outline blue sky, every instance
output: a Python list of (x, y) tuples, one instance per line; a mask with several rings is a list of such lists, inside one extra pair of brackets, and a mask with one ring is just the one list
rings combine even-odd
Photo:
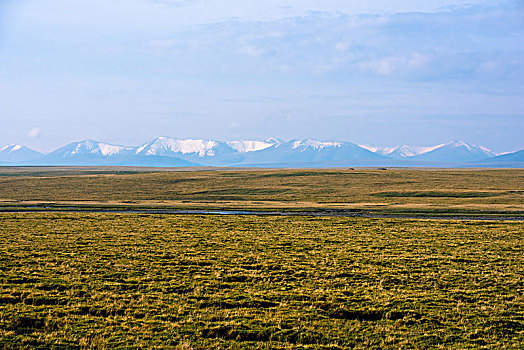
[(524, 1), (368, 1), (364, 2), (332, 0), (257, 1), (203, 0), (117, 0), (113, 1), (35, 0), (0, 0), (0, 144), (21, 143), (42, 151), (49, 151), (66, 143), (88, 138), (128, 145), (138, 145), (160, 135), (188, 138), (234, 139), (309, 138), (350, 141), (381, 146), (405, 144), (431, 145), (459, 139), (486, 146), (498, 152), (524, 149)]

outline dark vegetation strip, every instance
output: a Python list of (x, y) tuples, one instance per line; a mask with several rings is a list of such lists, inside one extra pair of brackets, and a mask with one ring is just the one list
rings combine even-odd
[(381, 218), (418, 219), (445, 220), (463, 220), (524, 221), (524, 215), (517, 213), (497, 213), (493, 214), (473, 212), (460, 213), (452, 214), (448, 212), (442, 212), (437, 215), (433, 212), (399, 213), (391, 213), (374, 210), (350, 209), (318, 209), (311, 211), (297, 210), (274, 210), (270, 211), (262, 210), (242, 210), (220, 209), (158, 209), (127, 207), (114, 207), (110, 208), (82, 206), (83, 207), (67, 206), (22, 206), (20, 207), (0, 207), (0, 212), (7, 213), (28, 212), (26, 213), (51, 212), (64, 212), (107, 213), (148, 214), (173, 215), (220, 215), (239, 216), (243, 215), (260, 216), (302, 216), (325, 217), (348, 217)]
[(398, 198), (407, 197), (433, 197), (440, 198), (438, 197), (449, 198), (474, 198), (493, 197), (506, 195), (511, 194), (520, 194), (524, 191), (515, 191), (493, 192), (476, 192), (470, 191), (462, 192), (458, 191), (454, 192), (438, 191), (402, 191), (396, 192), (386, 192), (374, 193), (371, 195), (378, 197), (394, 197), (392, 198), (400, 197)]

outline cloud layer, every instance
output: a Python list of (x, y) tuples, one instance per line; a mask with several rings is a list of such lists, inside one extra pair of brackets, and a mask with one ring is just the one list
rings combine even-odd
[[(500, 151), (523, 147), (521, 135), (524, 127), (524, 6), (521, 1), (478, 2), (474, 5), (464, 5), (465, 1), (387, 1), (354, 2), (327, 0), (322, 3), (307, 0), (234, 3), (211, 0), (154, 0), (71, 2), (67, 0), (51, 0), (45, 3), (29, 0), (0, 2), (3, 11), (0, 38), (0, 92), (4, 98), (0, 120), (12, 126), (1, 133), (6, 142), (49, 142), (43, 149), (80, 138), (104, 138), (126, 144), (135, 144), (166, 131), (172, 136), (222, 138), (264, 137), (346, 139), (362, 143), (384, 138), (384, 144), (421, 143), (420, 138), (436, 143), (459, 138), (486, 145)], [(31, 138), (26, 132), (36, 124), (46, 128), (45, 136)], [(487, 143), (480, 136), (492, 138)]]
[(142, 48), (143, 54), (150, 53), (165, 71), (175, 74), (214, 74), (250, 76), (330, 76), (353, 78), (382, 77), (437, 82), (451, 79), (477, 84), (482, 83), (501, 88), (515, 89), (508, 82), (515, 84), (524, 79), (524, 48), (515, 44), (520, 40), (524, 40), (524, 28), (522, 24), (522, 9), (515, 7), (488, 7), (470, 6), (444, 10), (432, 13), (402, 13), (391, 15), (354, 15), (319, 13), (310, 13), (303, 17), (287, 18), (275, 21), (257, 22), (225, 21), (168, 37), (151, 39)]

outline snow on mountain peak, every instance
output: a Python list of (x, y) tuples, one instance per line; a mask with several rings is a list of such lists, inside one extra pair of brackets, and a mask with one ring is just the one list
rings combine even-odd
[(132, 147), (129, 147), (105, 143), (92, 140), (87, 140), (79, 142), (72, 145), (75, 147), (66, 153), (65, 156), (72, 156), (84, 154), (98, 154), (105, 157), (116, 155), (121, 153), (125, 151), (129, 151), (133, 149)]
[(340, 147), (342, 143), (338, 142), (324, 141), (320, 141), (312, 139), (307, 139), (305, 140), (298, 140), (293, 142), (293, 144), (292, 148), (295, 149), (300, 148), (298, 147), (305, 148), (322, 149), (328, 147)]
[(469, 151), (471, 151), (474, 146), (471, 145), (461, 140), (457, 140), (448, 144), (449, 145), (456, 148), (457, 147), (464, 147)]
[(9, 144), (11, 145), (7, 145), (1, 148), (0, 151), (14, 152), (15, 151), (19, 150), (23, 148), (23, 146), (18, 144)]
[(407, 145), (402, 145), (402, 146), (392, 149), (390, 153), (397, 151), (398, 152), (400, 156), (406, 157), (413, 156), (419, 153), (420, 151), (421, 150)]
[(264, 141), (267, 143), (268, 143), (276, 145), (283, 143), (284, 142), (280, 139), (272, 137), (269, 138)]
[(448, 143), (440, 144), (433, 146), (418, 146), (404, 145), (393, 147), (379, 147), (364, 145), (358, 145), (364, 148), (376, 153), (394, 158), (403, 158), (416, 156), (424, 154), (446, 146), (449, 146), (455, 148), (461, 147), (465, 147), (468, 151), (472, 150), (474, 146), (468, 144), (462, 141), (455, 141)]
[(491, 150), (486, 147), (470, 144), (461, 140), (458, 140), (445, 145), (451, 145), (449, 146), (456, 148), (463, 147), (468, 150), (466, 151), (473, 152), (479, 152), (484, 153), (490, 156), (496, 156), (497, 154)]
[[(483, 146), (478, 146), (481, 150), (489, 154), (490, 153), (492, 153), (494, 155), (499, 155), (488, 148)], [(510, 151), (509, 153), (511, 153)]]
[(415, 155), (419, 153), (419, 147), (413, 147), (408, 145), (404, 145), (395, 147), (378, 147), (366, 145), (359, 145), (359, 146), (368, 150), (372, 152), (387, 156), (407, 157)]
[(381, 148), (364, 144), (358, 144), (359, 147), (363, 148), (375, 153), (380, 152), (378, 151), (382, 150)]
[(447, 145), (448, 144), (439, 144), (439, 145), (424, 147), (425, 146), (414, 147), (417, 151), (416, 155), (427, 153)]
[(414, 147), (407, 145), (402, 145), (402, 146), (390, 148), (385, 148), (383, 154), (386, 155), (390, 155), (394, 153), (399, 156), (402, 157), (408, 157), (416, 155), (420, 153), (421, 152), (420, 147)]
[(218, 145), (218, 141), (196, 139), (198, 140), (190, 139), (185, 140), (166, 137), (159, 137), (151, 143), (142, 146), (137, 149), (136, 154), (146, 150), (145, 155), (159, 155), (167, 153), (197, 154), (201, 157), (208, 156), (214, 156), (215, 154), (214, 148)]
[(109, 156), (114, 155), (126, 150), (130, 150), (132, 149), (127, 147), (114, 145), (102, 143), (99, 146), (100, 153), (104, 156)]
[(227, 146), (228, 145), (232, 148), (238, 152), (243, 153), (252, 152), (262, 150), (273, 146), (274, 144), (272, 143), (260, 141), (245, 141), (241, 140), (239, 141), (233, 141), (227, 142)]

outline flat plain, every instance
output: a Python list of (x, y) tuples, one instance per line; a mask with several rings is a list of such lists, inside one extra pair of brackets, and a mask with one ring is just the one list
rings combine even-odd
[[(523, 216), (524, 175), (523, 170), (380, 170), (376, 169), (290, 170), (157, 171), (121, 168), (72, 169), (0, 168), (0, 300), (0, 348), (42, 348), (314, 349), (381, 348), (511, 349), (524, 347), (524, 220), (443, 220), (346, 217), (215, 215), (182, 215), (78, 212), (76, 208), (186, 208), (311, 210), (328, 208), (374, 210), (381, 213), (426, 213), (447, 215)], [(35, 208), (35, 212), (15, 212), (19, 209)], [(62, 211), (44, 211), (58, 205)]]
[(6, 206), (63, 205), (163, 207), (184, 208), (279, 208), (287, 209), (352, 208), (391, 211), (419, 210), (425, 212), (444, 211), (507, 212), (524, 213), (524, 169), (489, 170), (449, 169), (444, 170), (418, 169), (330, 169), (256, 170), (228, 169), (217, 171), (172, 171), (142, 168), (113, 168), (109, 167), (89, 168), (27, 168), (0, 168), (0, 205)]

